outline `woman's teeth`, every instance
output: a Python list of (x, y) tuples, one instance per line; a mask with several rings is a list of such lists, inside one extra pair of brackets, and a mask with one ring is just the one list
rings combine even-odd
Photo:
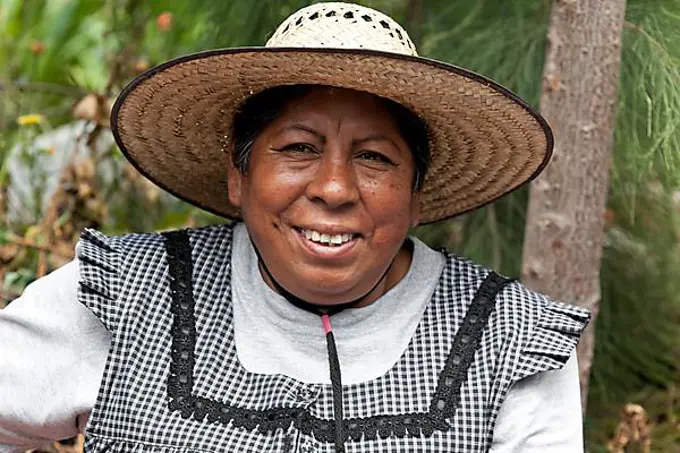
[(331, 235), (319, 232), (312, 230), (303, 229), (302, 231), (305, 236), (308, 240), (322, 244), (329, 245), (340, 245), (345, 243), (351, 240), (355, 236), (352, 234), (341, 234)]

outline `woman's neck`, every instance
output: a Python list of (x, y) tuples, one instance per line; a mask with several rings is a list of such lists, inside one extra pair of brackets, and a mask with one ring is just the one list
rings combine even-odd
[(367, 293), (359, 298), (341, 303), (333, 304), (328, 305), (308, 302), (297, 297), (282, 286), (274, 277), (264, 263), (257, 249), (253, 246), (258, 256), (260, 274), (267, 285), (273, 290), (285, 297), (288, 301), (297, 306), (308, 311), (319, 312), (336, 312), (346, 308), (358, 308), (365, 307), (373, 303), (397, 284), (407, 274), (411, 264), (413, 253), (413, 243), (407, 238), (397, 254), (381, 277)]

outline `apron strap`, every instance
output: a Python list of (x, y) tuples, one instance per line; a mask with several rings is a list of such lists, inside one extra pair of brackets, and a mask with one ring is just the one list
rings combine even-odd
[(480, 344), (483, 333), (495, 305), (496, 296), (505, 286), (513, 281), (494, 272), (490, 272), (478, 289), (455, 336), (452, 348), (444, 368), (440, 374), (437, 389), (430, 406), (430, 415), (436, 419), (441, 420), (452, 417), (459, 402), (461, 386), (467, 378), (468, 369), (471, 365), (474, 359), (475, 352)]

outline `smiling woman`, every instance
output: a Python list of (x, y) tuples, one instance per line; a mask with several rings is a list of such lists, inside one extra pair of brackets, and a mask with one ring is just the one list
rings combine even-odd
[[(375, 452), (582, 452), (580, 401), (574, 348), (590, 317), (586, 311), (553, 301), (483, 267), (443, 251), (435, 251), (407, 233), (412, 226), (446, 219), (489, 203), (529, 181), (545, 166), (552, 150), (552, 135), (544, 119), (502, 86), (463, 69), (418, 57), (405, 31), (390, 18), (374, 10), (347, 3), (318, 3), (295, 13), (282, 24), (265, 47), (211, 51), (172, 60), (140, 76), (123, 91), (112, 113), (112, 127), (119, 147), (139, 171), (161, 187), (191, 203), (234, 220), (228, 224), (196, 229), (109, 237), (92, 229), (83, 232), (75, 261), (29, 286), (23, 296), (0, 313), (0, 452), (17, 450), (46, 439), (64, 438), (86, 429), (86, 451), (177, 453), (188, 451)], [(61, 368), (78, 366), (77, 381)]]
[[(240, 210), (251, 238), (262, 259), (260, 265), (266, 267), (265, 278), (274, 278), (281, 287), (303, 300), (323, 306), (349, 302), (359, 306), (370, 304), (401, 280), (410, 266), (411, 254), (405, 240), (408, 230), (418, 224), (420, 204), (416, 186), (417, 176), (416, 161), (426, 162), (422, 155), (417, 158), (411, 150), (427, 149), (426, 144), (411, 148), (388, 107), (397, 108), (374, 95), (345, 89), (321, 87), (287, 87), (271, 93), (266, 91), (250, 102), (267, 105), (271, 95), (287, 102), (277, 116), (262, 126), (249, 145), (240, 145), (229, 174), (229, 195), (231, 203)], [(250, 106), (235, 118), (235, 143), (241, 144), (239, 125), (247, 122)], [(421, 125), (420, 140), (426, 140), (425, 127)], [(415, 116), (410, 123), (419, 124)]]

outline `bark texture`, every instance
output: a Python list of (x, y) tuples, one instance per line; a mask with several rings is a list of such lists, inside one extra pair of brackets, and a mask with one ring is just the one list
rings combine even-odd
[[(557, 299), (587, 308), (597, 313), (600, 297), (599, 273), (604, 235), (603, 227), (614, 133), (621, 49), (621, 37), (626, 5), (626, 0), (555, 0), (552, 7), (540, 110), (554, 129), (555, 141), (554, 155), (546, 170), (531, 186), (523, 255), (522, 279), (528, 287)], [(594, 320), (585, 332), (578, 349), (583, 408), (585, 409), (589, 373), (593, 356)]]

